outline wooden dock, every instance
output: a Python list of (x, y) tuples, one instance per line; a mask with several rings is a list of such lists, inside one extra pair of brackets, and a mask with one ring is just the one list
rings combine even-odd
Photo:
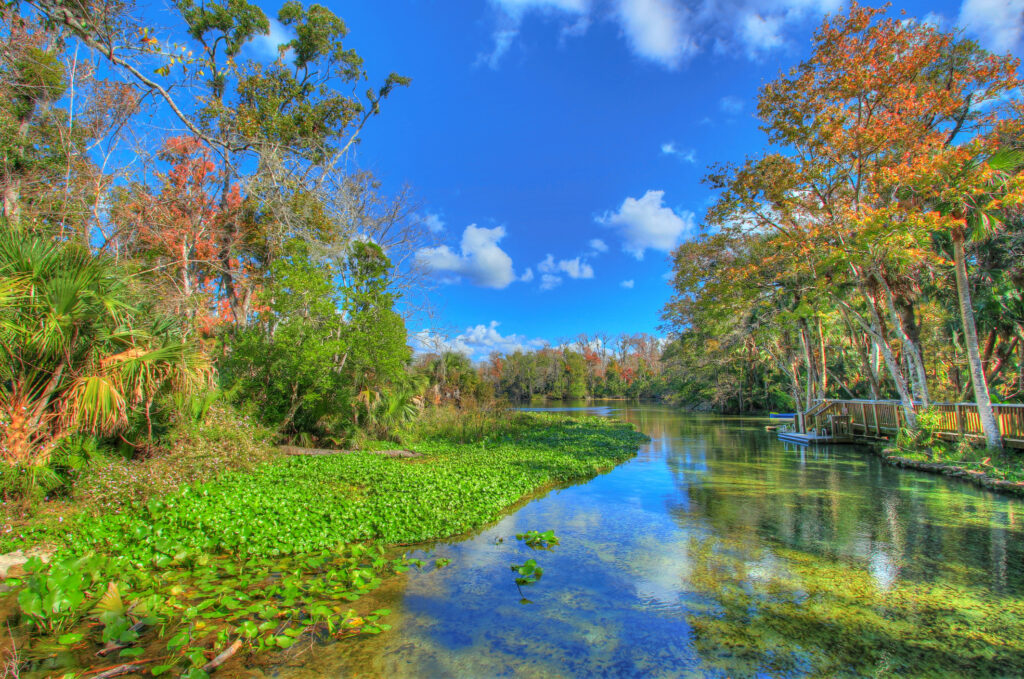
[[(795, 423), (797, 431), (779, 431), (779, 439), (796, 443), (840, 443), (894, 438), (905, 425), (904, 411), (899, 401), (837, 400), (814, 400), (810, 409), (798, 416)], [(984, 440), (977, 408), (974, 403), (932, 403), (929, 407), (940, 413), (940, 423), (936, 435), (951, 442), (961, 438)], [(1006, 447), (1024, 449), (1024, 404), (993, 404), (993, 410)], [(915, 412), (921, 407), (915, 405)]]
[(790, 432), (778, 432), (778, 439), (782, 441), (794, 443), (800, 445), (823, 444), (851, 443), (855, 442), (853, 437), (847, 436), (835, 436), (831, 434), (821, 434)]

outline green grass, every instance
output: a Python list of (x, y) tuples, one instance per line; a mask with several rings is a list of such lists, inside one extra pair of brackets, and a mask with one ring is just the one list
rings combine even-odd
[(1024, 482), (1024, 452), (1013, 449), (994, 450), (963, 444), (958, 445), (944, 444), (940, 446), (932, 446), (930, 457), (926, 450), (917, 450), (904, 447), (894, 448), (894, 454), (909, 459), (924, 462), (932, 462), (961, 467), (967, 470), (981, 472), (991, 478), (1014, 482)]

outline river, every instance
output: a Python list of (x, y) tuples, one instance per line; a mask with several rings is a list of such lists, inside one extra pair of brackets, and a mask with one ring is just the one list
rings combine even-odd
[[(277, 677), (589, 677), (1024, 676), (1024, 503), (942, 477), (888, 467), (865, 449), (854, 446), (803, 448), (784, 445), (763, 428), (768, 420), (687, 414), (665, 406), (617, 403), (588, 409), (631, 422), (652, 438), (632, 460), (597, 478), (540, 496), (479, 533), (410, 553), (428, 560), (452, 559), (445, 569), (423, 568), (389, 580), (373, 596), (375, 606), (390, 607), (392, 631), (311, 648), (273, 671)], [(545, 569), (542, 579), (521, 589), (531, 603), (523, 603), (509, 565), (533, 558)], [(530, 529), (555, 531), (561, 543), (550, 551), (530, 551), (513, 536)]]

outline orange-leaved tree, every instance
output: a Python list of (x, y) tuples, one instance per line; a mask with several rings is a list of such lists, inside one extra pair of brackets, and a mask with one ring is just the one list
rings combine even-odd
[[(241, 219), (242, 197), (237, 184), (230, 186), (225, 197), (221, 195), (226, 174), (215, 162), (208, 146), (197, 138), (185, 136), (166, 139), (158, 157), (170, 167), (159, 176), (160, 192), (153, 193), (143, 186), (136, 186), (121, 200), (116, 213), (130, 239), (131, 251), (145, 261), (155, 280), (160, 281), (162, 296), (169, 306), (168, 311), (185, 318), (187, 330), (198, 328), (207, 330), (223, 316), (218, 286), (224, 266), (224, 252), (237, 250), (232, 241), (245, 231), (235, 224)], [(235, 276), (235, 285), (245, 287), (247, 281)]]
[(908, 426), (916, 427), (914, 402), (928, 404), (928, 385), (916, 314), (913, 282), (930, 263), (917, 227), (892, 219), (901, 199), (891, 172), (991, 129), (999, 121), (1000, 109), (995, 103), (1017, 84), (1015, 59), (990, 55), (968, 41), (927, 24), (884, 17), (885, 10), (852, 5), (845, 14), (827, 19), (816, 35), (812, 57), (762, 90), (758, 108), (763, 127), (780, 152), (727, 177), (726, 187), (742, 182), (732, 214), (719, 215), (721, 221), (756, 215), (750, 228), (774, 231), (787, 242), (793, 265), (830, 282), (822, 291), (848, 285), (862, 301), (856, 305), (844, 294), (833, 299), (877, 343), (899, 396)]

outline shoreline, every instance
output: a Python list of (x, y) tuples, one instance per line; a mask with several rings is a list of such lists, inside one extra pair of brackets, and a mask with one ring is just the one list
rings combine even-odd
[(882, 448), (871, 446), (872, 452), (888, 464), (893, 466), (936, 474), (958, 479), (988, 490), (1018, 497), (1024, 497), (1024, 482), (1015, 482), (990, 476), (980, 471), (968, 469), (953, 463), (932, 462), (904, 457), (897, 454), (897, 448)]

